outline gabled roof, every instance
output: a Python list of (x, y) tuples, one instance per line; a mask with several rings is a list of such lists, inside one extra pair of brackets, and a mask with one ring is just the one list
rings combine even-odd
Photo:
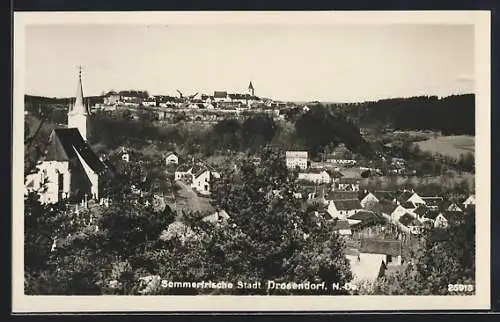
[(165, 159), (166, 158), (173, 155), (176, 156), (178, 155), (174, 152), (169, 152), (165, 155)]
[(66, 161), (79, 162), (77, 154), (78, 153), (94, 172), (99, 173), (105, 170), (106, 166), (99, 158), (84, 140), (77, 128), (68, 128), (64, 129), (54, 129), (51, 134), (49, 140), (50, 144), (48, 149), (48, 153), (46, 157), (46, 161)]
[(391, 200), (395, 199), (395, 193), (392, 191), (374, 191), (373, 193), (377, 199), (382, 200), (388, 200), (393, 201)]
[(334, 227), (331, 229), (335, 231), (338, 230), (346, 230), (350, 229), (350, 226), (347, 220), (336, 220), (335, 223)]
[[(370, 194), (372, 193), (369, 191), (359, 191), (358, 193), (358, 197), (361, 201), (363, 199)], [(373, 193), (372, 195), (374, 196)]]
[(394, 211), (398, 206), (399, 205), (389, 202), (379, 202), (378, 206), (376, 210), (388, 215), (392, 214)]
[(406, 213), (399, 218), (399, 222), (405, 226), (422, 226), (422, 223), (408, 213)]
[(358, 200), (358, 192), (356, 191), (330, 191), (326, 197), (327, 200), (333, 200), (331, 201), (342, 200), (351, 200), (355, 199)]
[(361, 253), (380, 254), (396, 256), (400, 256), (402, 252), (401, 249), (401, 241), (395, 240), (387, 240), (371, 238), (362, 238), (361, 241), (360, 249), (359, 249)]
[(341, 177), (338, 182), (344, 184), (356, 184), (360, 182), (360, 179), (354, 178), (349, 178)]
[(403, 191), (402, 193), (398, 195), (397, 199), (400, 203), (404, 203), (404, 202), (408, 201), (408, 200), (414, 193), (410, 191)]
[(460, 209), (462, 208), (457, 205), (457, 204), (449, 200), (444, 200), (439, 203), (439, 210), (442, 211), (447, 211), (449, 207), (454, 205)]
[(373, 212), (369, 211), (360, 211), (355, 214), (349, 217), (349, 219), (353, 220), (368, 221), (375, 221), (385, 222), (385, 219), (379, 215)]
[(400, 204), (403, 208), (408, 209), (414, 209), (415, 207), (415, 206), (412, 202), (408, 201), (406, 202), (404, 202)]
[(192, 169), (192, 166), (191, 166), (187, 164), (182, 164), (184, 165), (181, 165), (174, 171), (179, 172), (187, 172)]
[(227, 92), (225, 91), (214, 91), (214, 98), (226, 98), (227, 96)]
[(352, 199), (350, 200), (339, 200), (333, 201), (335, 206), (337, 210), (349, 210), (362, 209), (362, 207), (358, 199)]
[(310, 173), (319, 174), (323, 172), (327, 172), (324, 169), (320, 168), (308, 168), (310, 169), (302, 170), (301, 169), (300, 173)]

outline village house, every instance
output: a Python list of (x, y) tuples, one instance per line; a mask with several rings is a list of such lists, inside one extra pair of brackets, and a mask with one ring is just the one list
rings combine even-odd
[(329, 191), (327, 192), (329, 193), (324, 196), (324, 203), (327, 204), (331, 201), (342, 200), (351, 200), (355, 199), (359, 200), (359, 196), (358, 192), (352, 191)]
[(402, 204), (406, 202), (411, 202), (415, 205), (424, 204), (425, 206), (426, 202), (414, 191), (410, 190), (403, 190), (397, 197), (396, 199), (398, 204)]
[(104, 105), (115, 105), (119, 103), (120, 101), (120, 96), (117, 92), (113, 91), (109, 91), (111, 92), (106, 93), (103, 99)]
[(149, 96), (151, 97), (146, 98), (142, 101), (142, 105), (146, 107), (153, 107), (157, 106), (157, 102), (155, 97), (153, 96)]
[(90, 147), (87, 142), (88, 117), (90, 113), (84, 102), (80, 70), (75, 102), (68, 110), (68, 128), (57, 128), (52, 131), (49, 138), (49, 143), (45, 159), (37, 165), (37, 173), (28, 175), (25, 188), (25, 192), (38, 192), (41, 203), (54, 203), (68, 198), (75, 201), (79, 201), (83, 199), (99, 199), (99, 179), (102, 173), (106, 170), (106, 166)]
[(373, 194), (379, 201), (380, 202), (384, 201), (385, 202), (391, 202), (396, 203), (396, 195), (394, 191), (374, 191)]
[(362, 210), (362, 207), (358, 199), (349, 199), (345, 200), (332, 200), (328, 202), (328, 206), (327, 211), (333, 218), (343, 219), (347, 219), (351, 216)]
[(475, 206), (475, 201), (476, 197), (475, 199), (475, 194), (471, 194), (463, 203), (463, 206), (466, 208), (473, 206)]
[(219, 211), (215, 211), (213, 214), (203, 217), (202, 220), (203, 222), (207, 222), (215, 225), (222, 226), (226, 224), (230, 218), (229, 214), (224, 210), (217, 210)]
[(435, 217), (434, 222), (434, 227), (437, 228), (447, 228), (451, 225), (457, 225), (463, 220), (464, 216), (463, 212), (459, 211), (442, 211)]
[(426, 196), (422, 195), (421, 198), (426, 206), (430, 209), (433, 210), (437, 210), (439, 209), (439, 205), (444, 199), (443, 197), (439, 196)]
[(381, 202), (377, 205), (376, 210), (377, 211), (384, 215), (390, 220), (394, 223), (397, 223), (400, 217), (409, 212), (405, 208), (400, 205), (394, 203), (383, 201), (385, 202)]
[(345, 191), (359, 191), (360, 189), (360, 180), (355, 178), (344, 178), (342, 177), (335, 180), (332, 186), (332, 190)]
[(192, 171), (192, 179), (191, 188), (199, 193), (199, 194), (207, 196), (210, 195), (211, 187), (211, 181), (215, 178), (220, 178), (220, 174), (207, 166), (204, 165), (200, 166), (194, 166), (191, 171)]
[(181, 165), (175, 170), (174, 175), (175, 180), (177, 181), (190, 178), (190, 181), (192, 181), (192, 166), (186, 165)]
[(352, 273), (353, 273), (353, 282), (368, 281), (374, 281), (378, 278), (384, 276), (386, 269), (393, 267), (399, 267), (402, 263), (402, 243), (398, 240), (386, 240), (375, 238), (362, 238), (359, 242), (359, 246), (355, 248), (351, 247), (347, 248), (345, 256), (349, 260)]
[(215, 102), (227, 102), (229, 101), (228, 97), (228, 93), (225, 91), (214, 91), (213, 100)]
[(353, 234), (352, 233), (348, 220), (342, 219), (337, 219), (336, 221), (335, 219), (334, 225), (332, 229), (335, 235), (336, 234), (340, 236), (350, 236)]
[(459, 207), (458, 204), (450, 200), (442, 200), (438, 207), (439, 211), (454, 211), (463, 212), (462, 208)]
[(303, 171), (299, 172), (298, 176), (298, 180), (303, 180), (311, 182), (318, 184), (328, 184), (331, 182), (331, 178), (329, 174), (326, 170), (322, 169), (314, 169), (310, 168), (310, 169)]
[(286, 151), (285, 155), (286, 159), (286, 166), (291, 169), (298, 167), (301, 169), (307, 169), (308, 167), (308, 152), (306, 151)]
[(168, 152), (165, 156), (165, 162), (167, 166), (170, 165), (175, 164), (176, 166), (179, 162), (179, 159), (176, 153), (174, 152)]
[(360, 203), (363, 208), (365, 208), (369, 205), (371, 205), (375, 204), (379, 202), (379, 200), (374, 194), (370, 192), (365, 190), (361, 195), (361, 198)]

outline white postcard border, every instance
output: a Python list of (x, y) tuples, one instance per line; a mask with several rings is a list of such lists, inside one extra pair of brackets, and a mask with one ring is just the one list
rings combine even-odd
[[(14, 58), (13, 151), (13, 190), (12, 307), (13, 312), (76, 312), (149, 311), (153, 312), (184, 311), (347, 311), (388, 310), (445, 310), (490, 309), (490, 106), (490, 11), (484, 11), (384, 11), (282, 12), (267, 12), (36, 12), (14, 12)], [(476, 136), (476, 186), (477, 204), (476, 229), (476, 294), (472, 296), (28, 296), (24, 295), (24, 271), (23, 244), (24, 240), (23, 195), (24, 188), (23, 175), (23, 137), (25, 57), (24, 27), (35, 24), (139, 24), (143, 25), (170, 24), (473, 24), (475, 28)]]

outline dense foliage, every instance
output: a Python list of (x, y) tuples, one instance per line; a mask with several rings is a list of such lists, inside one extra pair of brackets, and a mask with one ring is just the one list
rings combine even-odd
[[(474, 285), (475, 277), (475, 214), (472, 210), (464, 214), (463, 221), (444, 229), (436, 229), (428, 230), (422, 238), (423, 245), (411, 255), (412, 259), (400, 270), (392, 272), (372, 283), (365, 283), (359, 293), (365, 295), (453, 295), (458, 293), (454, 290), (450, 290), (449, 285)], [(459, 294), (474, 294), (474, 290), (466, 292), (459, 292)]]

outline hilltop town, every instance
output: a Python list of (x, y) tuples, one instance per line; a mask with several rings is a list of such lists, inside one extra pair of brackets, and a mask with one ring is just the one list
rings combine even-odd
[[(467, 290), (473, 285), (473, 245), (475, 212), (474, 155), (462, 127), (456, 131), (443, 119), (442, 128), (420, 127), (415, 119), (403, 126), (403, 116), (386, 113), (392, 124), (367, 125), (374, 117), (373, 109), (382, 110), (392, 102), (385, 101), (354, 104), (290, 103), (258, 97), (251, 81), (245, 94), (217, 90), (210, 94), (149, 95), (144, 91), (111, 91), (99, 98), (85, 98), (80, 72), (75, 98), (47, 104), (47, 99), (28, 97), (25, 108), (25, 209), (28, 253), (37, 254), (28, 281), (30, 293), (116, 294), (205, 294), (199, 289), (166, 289), (157, 285), (166, 276), (188, 282), (233, 280), (251, 282), (275, 279), (284, 283), (319, 279), (335, 284), (350, 285), (348, 290), (325, 289), (326, 294), (453, 294)], [(432, 105), (438, 115), (451, 104), (460, 105), (463, 110), (471, 110), (469, 95), (438, 99), (434, 97), (413, 98), (397, 103), (411, 114), (414, 100)], [(424, 150), (426, 142), (449, 138), (450, 134), (462, 143), (453, 145), (457, 154)], [(436, 267), (432, 277), (418, 268), (420, 263), (436, 260), (456, 260), (454, 268)], [(209, 290), (209, 294), (282, 294), (263, 289)], [(52, 281), (71, 280), (73, 284), (49, 287), (51, 278), (42, 276), (53, 276)], [(463, 285), (463, 290), (448, 289), (448, 285)], [(422, 283), (430, 277), (434, 284), (429, 287)], [(412, 275), (415, 285), (404, 284)], [(463, 243), (458, 251), (452, 243)], [(80, 274), (89, 274), (84, 281)]]

